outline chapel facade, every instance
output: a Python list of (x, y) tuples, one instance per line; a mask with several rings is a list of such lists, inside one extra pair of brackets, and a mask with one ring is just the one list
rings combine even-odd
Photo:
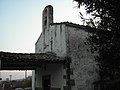
[(33, 81), (32, 86), (37, 90), (94, 90), (94, 85), (93, 83), (99, 79), (98, 69), (97, 62), (95, 62), (95, 58), (98, 54), (97, 52), (91, 53), (90, 51), (91, 45), (89, 45), (89, 41), (88, 40), (90, 34), (91, 36), (91, 30), (93, 30), (94, 29), (90, 28), (76, 24), (68, 22), (54, 23), (53, 20), (53, 8), (51, 5), (47, 5), (43, 11), (42, 16), (42, 32), (35, 45), (35, 52), (38, 53), (47, 53), (50, 55), (61, 57), (65, 59), (67, 61), (63, 62), (61, 61), (63, 60), (57, 60), (52, 63), (52, 59), (48, 62), (46, 62), (42, 63), (39, 67), (38, 66), (34, 72), (33, 70)]

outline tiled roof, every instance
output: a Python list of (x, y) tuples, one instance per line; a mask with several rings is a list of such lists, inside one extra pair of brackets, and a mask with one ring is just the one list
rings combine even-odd
[(17, 67), (18, 65), (18, 67), (22, 65), (22, 66), (26, 65), (24, 66), (38, 66), (43, 63), (62, 63), (66, 62), (66, 58), (64, 57), (60, 57), (54, 54), (50, 53), (14, 53), (4, 52), (0, 52), (0, 58), (2, 67), (6, 67), (9, 66), (9, 67), (13, 66)]
[(54, 54), (50, 53), (14, 53), (4, 52), (0, 52), (0, 58), (3, 59), (11, 59), (12, 60), (13, 58), (13, 62), (15, 60), (24, 60), (28, 61), (32, 60), (37, 61), (35, 60), (44, 61), (49, 61), (54, 62), (59, 61), (57, 62), (62, 61), (64, 61), (64, 57), (60, 57)]
[(49, 24), (52, 25), (63, 24), (74, 27), (85, 29), (89, 27), (89, 28), (94, 29), (96, 28), (91, 28), (91, 27), (78, 24), (70, 22), (59, 22), (57, 23), (53, 23)]
[(78, 24), (70, 22), (60, 22), (56, 23), (52, 23), (49, 25), (57, 25), (64, 24), (68, 26), (79, 28), (84, 30), (88, 32), (97, 33), (95, 32), (103, 33), (101, 32), (105, 33), (106, 31), (106, 30), (95, 28), (88, 26)]

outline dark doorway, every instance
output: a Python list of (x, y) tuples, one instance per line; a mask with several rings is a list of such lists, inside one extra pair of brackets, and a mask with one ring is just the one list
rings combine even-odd
[(42, 77), (43, 89), (44, 90), (50, 90), (50, 75), (46, 75)]

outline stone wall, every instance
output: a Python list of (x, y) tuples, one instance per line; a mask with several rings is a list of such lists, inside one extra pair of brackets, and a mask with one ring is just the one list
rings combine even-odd
[[(39, 39), (39, 41), (41, 40), (42, 41), (44, 37), (47, 42), (48, 43), (46, 47), (47, 48), (43, 48), (42, 52), (51, 52), (55, 53), (59, 56), (63, 56), (64, 57), (66, 56), (71, 58), (70, 69), (70, 79), (69, 81), (71, 84), (71, 90), (94, 90), (93, 82), (97, 81), (99, 78), (98, 71), (97, 62), (95, 62), (95, 58), (98, 54), (97, 52), (91, 53), (90, 49), (91, 47), (92, 46), (87, 43), (89, 43), (88, 39), (90, 34), (91, 34), (89, 28), (84, 27), (83, 29), (82, 26), (74, 24), (68, 23), (55, 23), (51, 24), (49, 30), (45, 33), (50, 33), (45, 35), (46, 34), (42, 33), (46, 36), (45, 37), (41, 36), (42, 39)], [(40, 52), (40, 50), (42, 47), (41, 43), (43, 42), (37, 42), (36, 46), (37, 48), (36, 52)], [(68, 83), (68, 82), (66, 82), (66, 86)], [(88, 30), (85, 30), (86, 29)], [(66, 72), (67, 74), (67, 71)]]
[(99, 77), (98, 72), (98, 68), (96, 64), (98, 63), (95, 62), (95, 58), (98, 54), (97, 52), (93, 53), (90, 52), (90, 45), (88, 43), (88, 39), (86, 38), (89, 38), (89, 32), (87, 32), (84, 30), (76, 27), (66, 26), (66, 30), (67, 46), (67, 53), (69, 57), (70, 57), (72, 62), (71, 63), (71, 67), (70, 65), (72, 72), (73, 70), (73, 75), (71, 75), (71, 80), (72, 78), (75, 82), (75, 85), (71, 86), (72, 90), (94, 90), (93, 82), (97, 80), (98, 80)]

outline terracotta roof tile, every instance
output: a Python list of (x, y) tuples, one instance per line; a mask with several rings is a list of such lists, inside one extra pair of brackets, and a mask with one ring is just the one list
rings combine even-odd
[(14, 53), (4, 52), (0, 52), (0, 54), (1, 66), (2, 70), (8, 70), (12, 69), (19, 70), (24, 69), (24, 70), (28, 69), (32, 70), (30, 69), (35, 69), (36, 67), (40, 67), (42, 64), (47, 63), (51, 63), (49, 64), (54, 63), (64, 63), (68, 60), (67, 59), (66, 57), (60, 57), (52, 53)]
[(60, 57), (54, 54), (50, 53), (16, 53), (4, 52), (0, 52), (0, 58), (3, 60), (8, 60), (6, 59), (11, 60), (17, 60), (15, 61), (19, 60), (26, 61), (32, 61), (30, 60), (35, 61), (37, 60), (38, 61), (46, 61), (50, 62), (49, 61), (53, 62), (57, 62), (61, 61), (59, 62), (65, 61), (65, 57)]

